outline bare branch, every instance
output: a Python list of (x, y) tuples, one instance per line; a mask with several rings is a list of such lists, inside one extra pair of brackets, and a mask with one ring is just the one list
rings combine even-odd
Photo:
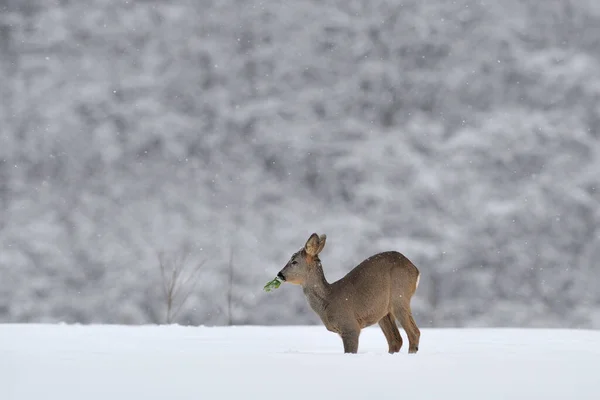
[[(173, 318), (178, 314), (182, 307), (184, 305), (188, 298), (194, 290), (197, 285), (198, 281), (197, 278), (193, 283), (191, 287), (183, 297), (179, 305), (175, 311), (172, 316)], [(205, 263), (203, 262), (198, 265), (198, 266), (195, 271), (199, 271), (201, 266)], [(188, 278), (188, 280), (186, 282), (190, 280)]]
[(207, 260), (203, 260), (202, 262), (198, 263), (190, 275), (183, 281), (181, 285), (177, 285), (179, 286), (175, 289), (174, 295), (175, 297), (178, 295), (180, 290), (188, 285), (191, 280), (195, 278), (198, 273), (203, 265), (205, 264)]
[[(206, 263), (206, 260), (198, 263), (186, 277), (185, 271), (188, 264), (187, 261), (190, 255), (189, 251), (181, 251), (173, 256), (167, 258), (163, 252), (157, 252), (158, 263), (160, 271), (160, 276), (162, 280), (162, 286), (164, 299), (166, 306), (166, 312), (165, 319), (167, 323), (171, 323), (181, 310), (183, 306), (195, 288), (198, 281), (198, 273), (203, 265)], [(190, 283), (193, 283), (190, 288), (186, 290)]]
[(229, 272), (228, 281), (228, 295), (227, 299), (228, 313), (228, 325), (233, 325), (232, 310), (232, 299), (233, 295), (232, 290), (234, 276), (233, 265), (233, 260), (234, 248), (231, 244), (230, 250), (230, 254), (228, 266), (228, 274)]

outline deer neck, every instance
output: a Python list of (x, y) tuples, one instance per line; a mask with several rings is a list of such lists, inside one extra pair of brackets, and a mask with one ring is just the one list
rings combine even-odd
[(330, 285), (326, 279), (320, 261), (315, 266), (313, 271), (302, 286), (303, 291), (311, 307), (317, 314), (321, 315), (326, 309), (329, 303), (329, 298), (331, 291)]

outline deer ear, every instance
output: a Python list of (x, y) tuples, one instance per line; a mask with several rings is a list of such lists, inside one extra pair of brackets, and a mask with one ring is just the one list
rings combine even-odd
[(309, 238), (306, 243), (304, 248), (307, 254), (311, 256), (314, 256), (318, 254), (318, 252), (320, 244), (320, 240), (317, 234), (313, 233)]
[(319, 246), (317, 250), (316, 255), (318, 255), (323, 249), (325, 245), (326, 240), (326, 236), (325, 234), (321, 234), (319, 238)]

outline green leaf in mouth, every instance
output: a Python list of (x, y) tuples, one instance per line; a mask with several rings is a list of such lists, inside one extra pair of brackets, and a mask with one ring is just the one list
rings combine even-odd
[(281, 286), (282, 281), (279, 280), (279, 278), (275, 278), (267, 283), (264, 287), (264, 291), (269, 292), (275, 289), (279, 288), (280, 284)]

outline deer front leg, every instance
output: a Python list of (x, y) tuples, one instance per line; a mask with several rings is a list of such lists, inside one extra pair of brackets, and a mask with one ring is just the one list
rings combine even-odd
[(358, 348), (359, 340), (360, 330), (349, 330), (341, 332), (341, 336), (343, 343), (344, 349), (344, 353), (352, 353), (354, 354), (358, 352)]

